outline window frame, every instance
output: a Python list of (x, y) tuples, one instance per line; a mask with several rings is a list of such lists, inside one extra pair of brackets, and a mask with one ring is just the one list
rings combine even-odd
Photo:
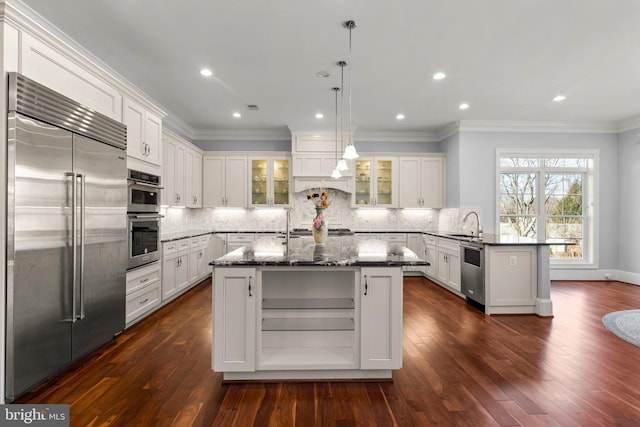
[[(546, 186), (539, 184), (545, 182), (545, 173), (560, 174), (566, 173), (575, 174), (583, 174), (583, 217), (583, 258), (578, 260), (554, 258), (550, 259), (551, 266), (555, 268), (598, 268), (598, 257), (599, 223), (598, 219), (599, 181), (598, 177), (599, 167), (599, 149), (507, 149), (501, 148), (496, 150), (496, 209), (495, 228), (500, 234), (501, 173), (534, 173), (537, 181), (536, 196), (536, 219), (537, 237), (546, 238), (546, 222), (548, 218), (545, 207), (545, 196)], [(587, 159), (586, 167), (546, 167), (544, 160), (554, 158), (583, 158)], [(539, 159), (538, 165), (529, 167), (525, 166), (507, 167), (502, 166), (502, 158), (526, 157)]]

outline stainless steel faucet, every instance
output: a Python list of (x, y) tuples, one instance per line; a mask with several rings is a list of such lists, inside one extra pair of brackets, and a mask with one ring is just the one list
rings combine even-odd
[(482, 227), (480, 224), (479, 217), (478, 213), (474, 211), (470, 211), (470, 212), (466, 214), (463, 218), (463, 222), (467, 220), (468, 217), (472, 214), (474, 214), (476, 218), (477, 232), (477, 236), (479, 239), (482, 238), (482, 234), (483, 232)]
[(291, 209), (289, 208), (285, 209), (286, 213), (286, 229), (285, 240), (286, 250), (288, 251), (289, 246), (290, 242), (290, 231), (291, 213)]

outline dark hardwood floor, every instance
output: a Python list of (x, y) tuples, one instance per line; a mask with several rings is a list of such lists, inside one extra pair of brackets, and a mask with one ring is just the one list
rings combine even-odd
[(406, 277), (404, 299), (404, 368), (394, 371), (393, 382), (336, 382), (221, 384), (221, 375), (211, 371), (211, 283), (210, 279), (130, 329), (96, 353), (20, 399), (19, 403), (66, 403), (71, 405), (71, 426), (355, 426), (427, 426), (431, 425), (500, 426), (640, 426), (640, 349), (614, 336), (603, 327), (601, 317), (611, 311), (640, 308), (640, 286), (611, 282), (552, 282), (555, 318), (542, 318), (532, 315), (486, 316), (426, 279)]

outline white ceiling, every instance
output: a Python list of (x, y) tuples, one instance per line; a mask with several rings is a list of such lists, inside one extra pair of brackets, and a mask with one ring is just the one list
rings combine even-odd
[[(352, 34), (352, 118), (357, 132), (432, 132), (458, 120), (477, 120), (612, 123), (640, 114), (640, 0), (293, 0), (21, 0), (156, 101), (173, 116), (184, 122), (196, 138), (209, 132), (286, 132), (288, 127), (303, 131), (334, 130), (335, 107), (332, 87), (340, 84), (339, 60), (348, 60), (348, 31), (341, 24), (351, 18), (359, 24)], [(215, 77), (203, 78), (198, 72), (204, 66), (212, 69)], [(446, 80), (436, 81), (430, 77), (439, 70), (447, 74)], [(568, 98), (559, 104), (550, 100), (559, 93)], [(471, 104), (467, 111), (457, 109), (461, 101)], [(248, 111), (246, 104), (257, 104), (261, 111)], [(327, 79), (315, 76), (321, 70), (332, 74)], [(322, 122), (313, 117), (317, 111), (326, 114)], [(242, 119), (232, 118), (234, 110), (242, 112)], [(400, 112), (407, 116), (402, 122), (394, 118)]]

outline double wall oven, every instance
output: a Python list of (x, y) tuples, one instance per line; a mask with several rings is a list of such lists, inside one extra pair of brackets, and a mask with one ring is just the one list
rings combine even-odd
[(160, 260), (160, 224), (162, 216), (160, 212), (160, 177), (149, 173), (128, 169), (128, 270)]

